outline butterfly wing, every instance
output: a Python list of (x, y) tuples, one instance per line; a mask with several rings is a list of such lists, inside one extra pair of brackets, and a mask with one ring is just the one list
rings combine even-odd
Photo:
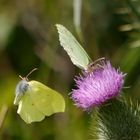
[(28, 94), (28, 90), (26, 93), (21, 99), (19, 103), (17, 112), (26, 123), (37, 122), (43, 120), (45, 118), (45, 114), (44, 114), (37, 109), (33, 102), (29, 93)]
[(60, 112), (64, 112), (65, 108), (65, 102), (63, 97), (59, 93), (52, 89), (39, 82), (35, 81), (30, 81), (29, 83), (28, 81), (30, 89), (29, 90), (31, 98), (33, 102), (37, 109), (38, 110), (47, 116), (49, 116), (55, 113)]
[(57, 31), (58, 29), (60, 43), (65, 50), (67, 52), (71, 59), (72, 63), (80, 68), (85, 70), (86, 68), (87, 70), (88, 65), (90, 62), (90, 58), (86, 52), (78, 42), (75, 38), (63, 25), (57, 24), (56, 23)]

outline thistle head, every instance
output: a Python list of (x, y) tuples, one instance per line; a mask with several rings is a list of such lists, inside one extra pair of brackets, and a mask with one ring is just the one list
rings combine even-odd
[(95, 106), (97, 106), (101, 104), (114, 97), (118, 96), (123, 86), (125, 73), (124, 75), (120, 70), (116, 70), (111, 64), (109, 61), (104, 61), (101, 67), (96, 68), (95, 70), (89, 73), (85, 72), (84, 73), (81, 77), (81, 75), (75, 79), (76, 83), (76, 89), (74, 89), (72, 90), (72, 94), (71, 96), (77, 106), (84, 109), (85, 110), (87, 110)]

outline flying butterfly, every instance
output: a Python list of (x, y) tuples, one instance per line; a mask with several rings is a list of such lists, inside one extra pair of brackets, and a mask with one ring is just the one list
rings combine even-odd
[(37, 69), (35, 68), (25, 77), (20, 77), (22, 80), (17, 84), (15, 94), (14, 105), (18, 105), (18, 109), (17, 112), (23, 120), (27, 123), (38, 122), (44, 119), (46, 117), (44, 116), (49, 116), (55, 113), (62, 112), (66, 111), (65, 110), (65, 103), (64, 99), (61, 94), (54, 90), (41, 83), (37, 81), (30, 81), (28, 80), (28, 76), (34, 71)]
[(92, 61), (86, 52), (76, 39), (64, 26), (60, 24), (56, 24), (57, 29), (59, 34), (59, 40), (61, 45), (67, 53), (69, 56), (73, 64), (80, 68), (80, 69), (84, 70), (88, 72), (90, 72), (99, 67), (101, 67), (102, 64), (101, 64), (103, 60), (105, 60), (104, 56), (103, 58), (96, 59), (98, 60), (92, 62)]

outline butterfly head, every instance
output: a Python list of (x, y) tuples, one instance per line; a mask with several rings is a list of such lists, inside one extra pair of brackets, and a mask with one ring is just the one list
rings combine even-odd
[(102, 58), (100, 58), (96, 60), (89, 64), (87, 69), (86, 72), (89, 73), (90, 73), (98, 69), (103, 68), (103, 66), (106, 60), (103, 56)]
[(14, 102), (15, 105), (19, 105), (18, 104), (22, 97), (27, 91), (29, 88), (29, 81), (28, 83), (29, 79), (28, 81), (28, 76), (34, 71), (38, 69), (37, 68), (33, 69), (26, 77), (23, 77), (19, 75), (19, 76), (21, 79), (21, 81), (17, 84), (15, 92), (16, 96)]

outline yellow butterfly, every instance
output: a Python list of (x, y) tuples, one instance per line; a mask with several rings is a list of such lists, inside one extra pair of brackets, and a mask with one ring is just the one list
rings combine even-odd
[(17, 112), (26, 123), (38, 122), (44, 119), (46, 117), (44, 116), (49, 116), (55, 113), (62, 112), (66, 111), (65, 110), (65, 103), (64, 99), (61, 94), (54, 90), (41, 83), (37, 81), (28, 81), (27, 77), (34, 71), (37, 69), (35, 67), (26, 77), (22, 78), (21, 76), (19, 77), (23, 79), (17, 84), (16, 89), (14, 103), (16, 105), (18, 105), (18, 109)]

